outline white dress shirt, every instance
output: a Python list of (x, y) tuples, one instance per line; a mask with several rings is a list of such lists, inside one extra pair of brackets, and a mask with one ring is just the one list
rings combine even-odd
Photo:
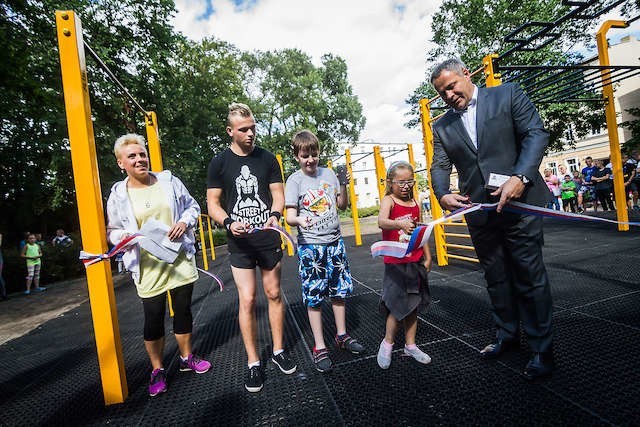
[(454, 110), (460, 115), (463, 125), (476, 149), (478, 148), (477, 142), (476, 121), (476, 109), (478, 93), (478, 88), (474, 84), (474, 91), (471, 99), (466, 109), (464, 110)]

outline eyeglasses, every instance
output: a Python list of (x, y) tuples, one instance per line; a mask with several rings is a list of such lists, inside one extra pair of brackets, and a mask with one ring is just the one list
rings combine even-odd
[(401, 187), (409, 186), (409, 187), (414, 185), (415, 184), (415, 180), (409, 180), (405, 181), (392, 181), (392, 183), (400, 186)]

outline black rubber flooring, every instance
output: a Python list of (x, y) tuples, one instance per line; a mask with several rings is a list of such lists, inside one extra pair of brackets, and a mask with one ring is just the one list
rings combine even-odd
[[(640, 425), (640, 367), (640, 228), (621, 234), (614, 225), (545, 220), (545, 260), (551, 279), (554, 302), (555, 347), (558, 371), (545, 382), (528, 383), (519, 375), (528, 357), (524, 338), (519, 352), (508, 353), (498, 361), (480, 361), (477, 352), (494, 336), (483, 275), (476, 264), (453, 260), (448, 267), (435, 266), (429, 278), (433, 301), (426, 315), (420, 317), (417, 342), (434, 359), (430, 365), (419, 365), (401, 355), (402, 334), (398, 335), (392, 366), (385, 372), (377, 366), (375, 356), (384, 332), (384, 320), (377, 310), (384, 264), (370, 258), (369, 247), (380, 235), (364, 236), (364, 245), (355, 248), (353, 238), (346, 239), (356, 289), (347, 304), (348, 331), (368, 347), (364, 355), (356, 356), (329, 349), (336, 368), (326, 375), (315, 371), (311, 359), (312, 337), (301, 296), (295, 258), (284, 258), (282, 289), (287, 304), (285, 342), (299, 366), (296, 374), (285, 376), (270, 361), (265, 364), (266, 384), (260, 393), (251, 394), (244, 390), (245, 355), (237, 319), (237, 295), (224, 249), (210, 268), (222, 277), (227, 288), (221, 293), (204, 277), (197, 282), (193, 298), (195, 351), (213, 363), (213, 369), (204, 375), (178, 371), (176, 340), (168, 333), (165, 361), (169, 379), (169, 392), (151, 399), (147, 393), (149, 363), (141, 341), (142, 309), (132, 284), (119, 287), (116, 293), (129, 392), (126, 403), (105, 407), (103, 403), (89, 305), (83, 305), (25, 335), (0, 346), (0, 425), (228, 425)], [(266, 298), (259, 292), (257, 313), (259, 320), (259, 345), (265, 361), (271, 353)], [(331, 310), (327, 305), (324, 317), (327, 343), (335, 332)]]

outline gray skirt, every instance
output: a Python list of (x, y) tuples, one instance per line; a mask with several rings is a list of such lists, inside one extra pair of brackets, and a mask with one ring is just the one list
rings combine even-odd
[(386, 316), (390, 313), (398, 320), (401, 321), (415, 310), (421, 311), (426, 310), (430, 300), (428, 284), (428, 273), (421, 261), (401, 264), (385, 264), (383, 284), (383, 289), (379, 305), (380, 312)]

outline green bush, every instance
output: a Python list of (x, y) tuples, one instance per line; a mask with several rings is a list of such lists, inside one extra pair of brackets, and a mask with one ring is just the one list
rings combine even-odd
[[(358, 208), (358, 214), (359, 218), (362, 218), (372, 216), (377, 216), (379, 212), (379, 206), (372, 206), (370, 207)], [(345, 210), (340, 212), (340, 218), (350, 218), (352, 214), (350, 207)]]

